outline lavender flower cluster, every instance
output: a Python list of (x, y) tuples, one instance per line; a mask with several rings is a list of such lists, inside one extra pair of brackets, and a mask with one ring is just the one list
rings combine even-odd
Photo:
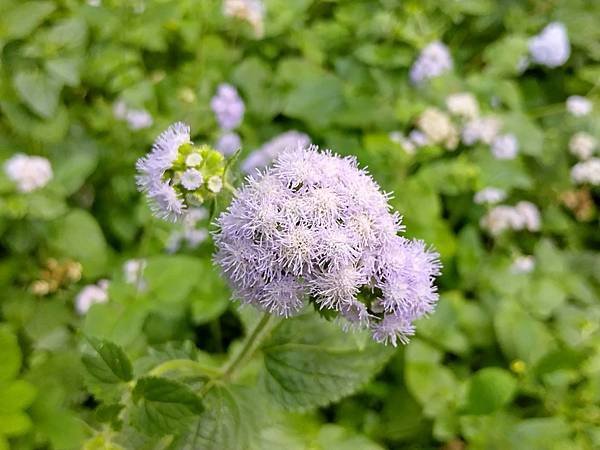
[(413, 321), (433, 310), (439, 296), (433, 283), (441, 268), (437, 254), (428, 249), (422, 241), (408, 240), (398, 235), (402, 228), (398, 214), (390, 212), (389, 195), (381, 192), (377, 184), (365, 170), (359, 168), (355, 158), (337, 156), (328, 151), (320, 152), (316, 146), (288, 149), (277, 157), (272, 167), (248, 177), (246, 183), (237, 193), (230, 206), (217, 220), (218, 230), (213, 237), (218, 248), (215, 259), (233, 289), (235, 297), (244, 303), (286, 318), (298, 313), (306, 303), (312, 302), (321, 309), (337, 311), (344, 326), (368, 327), (376, 341), (395, 345), (406, 342), (414, 332)]
[(243, 120), (245, 112), (245, 105), (236, 88), (229, 84), (223, 83), (218, 86), (216, 95), (211, 99), (211, 107), (216, 117), (218, 125), (221, 129), (220, 135), (215, 145), (216, 149), (226, 156), (233, 155), (241, 146), (241, 137), (233, 130), (239, 126)]
[(430, 79), (438, 77), (451, 70), (453, 66), (452, 57), (446, 45), (439, 41), (435, 41), (427, 45), (421, 52), (410, 69), (410, 79), (415, 84), (419, 84)]
[(242, 164), (242, 170), (247, 173), (252, 173), (255, 169), (264, 167), (268, 165), (281, 153), (287, 149), (294, 149), (298, 147), (306, 147), (310, 145), (311, 141), (310, 137), (304, 133), (293, 130), (289, 130), (276, 136), (251, 153)]

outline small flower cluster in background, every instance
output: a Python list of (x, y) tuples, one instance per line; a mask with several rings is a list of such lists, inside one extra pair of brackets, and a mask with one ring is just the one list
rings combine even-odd
[(4, 171), (7, 176), (16, 186), (19, 192), (28, 193), (44, 187), (50, 182), (53, 177), (53, 173), (51, 165), (48, 159), (38, 156), (29, 156), (18, 152), (4, 163)]
[(438, 77), (452, 70), (453, 66), (452, 58), (448, 48), (442, 42), (436, 41), (425, 46), (413, 64), (410, 70), (410, 78), (413, 83), (419, 84), (431, 79)]
[(131, 108), (122, 100), (117, 100), (113, 106), (113, 114), (116, 119), (125, 121), (130, 129), (134, 131), (151, 127), (154, 121), (151, 114), (147, 110)]
[(541, 225), (541, 221), (539, 209), (533, 203), (526, 201), (520, 201), (514, 206), (501, 205), (493, 207), (481, 220), (481, 227), (489, 232), (491, 235), (496, 236), (508, 230), (518, 231), (525, 230), (532, 232), (540, 231)]
[(172, 231), (167, 240), (166, 249), (168, 253), (175, 253), (181, 249), (186, 248), (192, 250), (196, 249), (199, 245), (207, 239), (209, 235), (205, 223), (208, 218), (208, 211), (204, 208), (191, 208), (174, 231)]
[(241, 147), (241, 139), (239, 135), (232, 131), (240, 125), (243, 120), (245, 110), (245, 106), (235, 87), (227, 83), (223, 83), (218, 86), (216, 95), (211, 99), (211, 107), (215, 115), (218, 124), (221, 130), (220, 135), (215, 145), (216, 149), (226, 156), (231, 155)]

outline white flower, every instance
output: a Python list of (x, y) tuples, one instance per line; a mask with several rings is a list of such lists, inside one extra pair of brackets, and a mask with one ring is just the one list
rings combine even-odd
[(500, 135), (495, 138), (492, 144), (491, 150), (493, 154), (496, 159), (513, 159), (517, 156), (519, 148), (517, 137), (512, 134), (503, 134), (505, 135)]
[(529, 50), (533, 61), (539, 64), (552, 68), (563, 65), (569, 58), (571, 50), (566, 28), (562, 23), (554, 22), (549, 24), (543, 29), (541, 33), (535, 36), (529, 40)]
[(479, 114), (479, 109), (477, 101), (474, 95), (466, 92), (449, 95), (446, 99), (446, 106), (451, 114), (467, 119), (475, 119)]
[(248, 23), (252, 26), (257, 37), (262, 37), (264, 33), (264, 6), (261, 0), (224, 0), (223, 7), (223, 15), (236, 18), (249, 22)]
[(201, 173), (195, 169), (192, 168), (185, 170), (181, 177), (181, 185), (186, 189), (190, 191), (194, 191), (200, 187), (203, 183), (203, 178)]
[(222, 178), (223, 177), (217, 176), (212, 176), (208, 181), (207, 185), (209, 190), (214, 193), (219, 193), (221, 190), (223, 185)]
[(597, 146), (597, 140), (591, 135), (585, 132), (576, 132), (571, 138), (569, 142), (569, 148), (571, 153), (576, 156), (581, 160), (585, 160), (590, 158), (593, 154)]
[(413, 83), (418, 84), (422, 82), (439, 76), (451, 70), (453, 66), (452, 58), (448, 49), (442, 42), (435, 41), (423, 48), (420, 54), (414, 63), (410, 70), (410, 78)]
[(215, 146), (218, 151), (227, 156), (234, 154), (237, 150), (241, 148), (241, 138), (237, 133), (233, 132), (224, 132), (219, 138)]
[(512, 273), (519, 274), (526, 274), (530, 273), (534, 270), (535, 266), (535, 258), (530, 255), (521, 255), (516, 257), (513, 262), (510, 269)]
[(18, 190), (25, 193), (30, 192), (43, 187), (53, 178), (53, 172), (50, 162), (45, 158), (37, 156), (29, 156), (18, 152), (4, 163), (4, 170), (8, 178), (16, 184)]
[(540, 214), (538, 209), (532, 202), (522, 201), (513, 207), (505, 205), (500, 205), (493, 208), (481, 219), (480, 223), (481, 227), (485, 229), (494, 236), (498, 235), (507, 230), (513, 230), (518, 231), (526, 229), (529, 231), (539, 231), (541, 224)]
[(455, 149), (458, 143), (458, 132), (456, 128), (452, 123), (448, 115), (435, 108), (427, 108), (418, 119), (417, 124), (419, 128), (427, 137), (428, 141), (437, 144), (443, 144), (447, 149), (451, 150)]
[(573, 181), (577, 184), (581, 184), (588, 183), (595, 186), (600, 185), (600, 158), (590, 158), (589, 160), (576, 164), (571, 170), (571, 177)]
[(475, 194), (474, 199), (475, 204), (494, 204), (498, 203), (502, 201), (506, 198), (506, 193), (504, 190), (492, 187), (487, 187), (480, 191)]
[(575, 117), (579, 117), (588, 115), (592, 110), (592, 102), (584, 96), (574, 95), (567, 98), (566, 105), (567, 111)]
[(99, 7), (101, 5), (102, 1), (100, 0), (87, 0), (87, 4), (93, 7)]
[(498, 134), (502, 125), (499, 119), (495, 117), (489, 116), (475, 119), (468, 122), (464, 127), (462, 131), (462, 140), (467, 145), (472, 145), (478, 142), (482, 142), (489, 145)]
[(108, 290), (109, 282), (106, 280), (100, 280), (97, 284), (87, 285), (79, 292), (75, 299), (75, 308), (78, 314), (82, 315), (86, 314), (93, 304), (106, 303), (108, 300)]
[(500, 205), (493, 208), (481, 219), (480, 224), (482, 228), (487, 230), (491, 235), (496, 236), (509, 229), (522, 229), (523, 225), (523, 219), (513, 207), (504, 205)]
[(203, 160), (201, 155), (198, 153), (194, 152), (189, 154), (186, 158), (185, 163), (187, 167), (195, 167), (201, 164)]
[(539, 231), (541, 227), (541, 222), (540, 213), (536, 205), (530, 202), (526, 201), (521, 201), (516, 204), (515, 209), (522, 219), (523, 223), (523, 227), (529, 231)]

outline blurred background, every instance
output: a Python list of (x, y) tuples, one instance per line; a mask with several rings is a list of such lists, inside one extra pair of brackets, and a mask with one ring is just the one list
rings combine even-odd
[(237, 163), (242, 174), (265, 165), (285, 147), (298, 142), (317, 144), (343, 155), (355, 155), (385, 190), (395, 192), (391, 203), (403, 216), (407, 236), (423, 239), (439, 250), (444, 266), (437, 312), (417, 325), (417, 336), (397, 351), (382, 372), (359, 393), (309, 415), (294, 416), (290, 426), (309, 434), (331, 423), (347, 440), (288, 448), (361, 449), (600, 449), (600, 240), (598, 206), (600, 199), (600, 2), (591, 0), (157, 0), (3, 0), (0, 4), (0, 426), (0, 448), (117, 448), (90, 442), (95, 387), (85, 381), (80, 357), (82, 334), (107, 338), (136, 356), (167, 343), (193, 343), (202, 353), (220, 355), (242, 334), (242, 320), (211, 260), (210, 211), (199, 208), (184, 224), (172, 225), (154, 219), (135, 185), (135, 161), (149, 150), (155, 137), (176, 120), (190, 123), (194, 142), (210, 144), (229, 157), (241, 148)]

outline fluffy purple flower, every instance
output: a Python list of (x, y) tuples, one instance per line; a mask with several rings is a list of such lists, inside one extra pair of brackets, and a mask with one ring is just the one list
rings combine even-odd
[(242, 121), (245, 111), (245, 106), (235, 87), (229, 84), (223, 83), (218, 86), (217, 92), (211, 101), (211, 107), (216, 116), (217, 122), (222, 129), (227, 131), (237, 128)]
[(233, 132), (226, 132), (219, 136), (218, 140), (215, 145), (215, 148), (225, 156), (229, 156), (235, 153), (239, 149), (241, 148), (241, 138), (237, 133)]
[(296, 314), (308, 303), (313, 303), (321, 309), (337, 311), (347, 327), (368, 327), (376, 341), (395, 345), (399, 342), (406, 342), (414, 330), (412, 322), (433, 310), (439, 296), (433, 283), (441, 268), (437, 254), (428, 249), (423, 242), (408, 240), (398, 235), (402, 228), (399, 216), (391, 211), (388, 201), (389, 195), (382, 192), (366, 170), (359, 168), (355, 158), (337, 156), (328, 151), (320, 152), (316, 146), (298, 146), (283, 151), (276, 158), (272, 167), (248, 176), (245, 184), (237, 193), (229, 207), (217, 220), (218, 230), (214, 236), (217, 249), (215, 259), (234, 291), (234, 297), (245, 303), (274, 314), (286, 317)]

